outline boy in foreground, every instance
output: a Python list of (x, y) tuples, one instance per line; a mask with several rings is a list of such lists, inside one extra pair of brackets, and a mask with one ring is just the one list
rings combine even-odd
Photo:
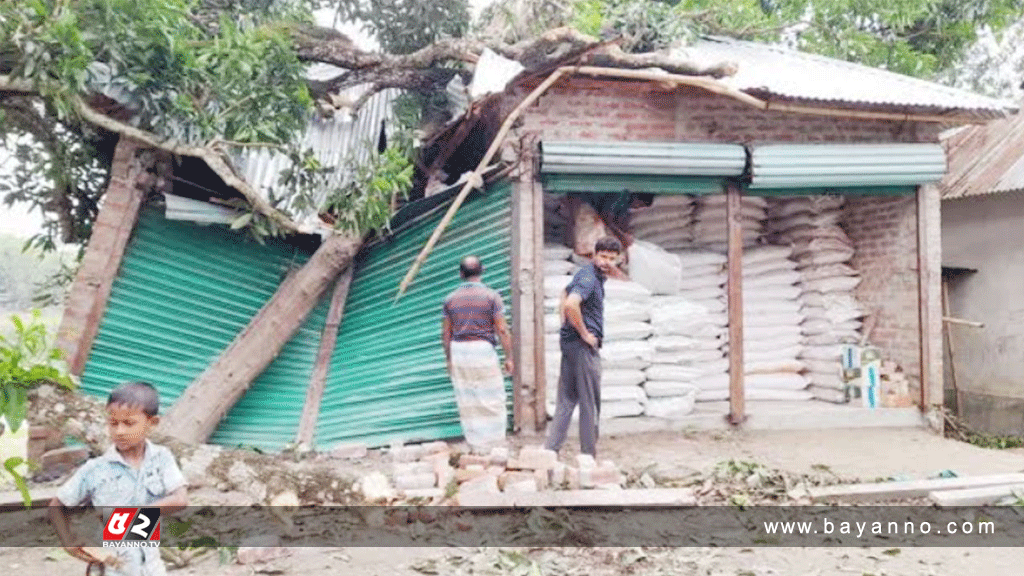
[[(101, 456), (88, 461), (59, 489), (50, 503), (50, 516), (59, 538), (68, 554), (91, 564), (101, 560), (83, 547), (82, 541), (71, 532), (66, 508), (80, 506), (90, 501), (95, 508), (132, 507), (159, 507), (163, 513), (180, 511), (188, 504), (185, 480), (169, 449), (149, 442), (148, 437), (158, 423), (159, 394), (153, 386), (144, 382), (128, 382), (111, 391), (107, 403), (108, 429), (113, 445)], [(115, 562), (108, 562), (106, 576), (164, 576), (166, 572), (158, 548), (108, 549), (117, 552)], [(105, 510), (104, 521), (111, 511)]]

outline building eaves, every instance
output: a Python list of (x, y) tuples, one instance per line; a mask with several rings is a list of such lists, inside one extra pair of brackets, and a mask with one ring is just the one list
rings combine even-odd
[(979, 119), (1001, 118), (1017, 110), (1016, 104), (928, 81), (832, 58), (787, 49), (782, 47), (718, 37), (706, 37), (687, 47), (678, 49), (677, 54), (682, 58), (706, 65), (727, 61), (737, 64), (737, 74), (719, 80), (725, 85), (755, 95), (827, 103), (833, 106), (865, 106), (927, 110), (935, 114), (968, 114)]

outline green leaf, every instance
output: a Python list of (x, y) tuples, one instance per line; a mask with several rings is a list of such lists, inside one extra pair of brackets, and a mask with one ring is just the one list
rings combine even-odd
[(4, 461), (4, 468), (14, 479), (15, 484), (22, 497), (25, 508), (30, 508), (32, 503), (26, 480), (16, 469), (19, 465), (20, 466), (26, 462), (20, 457), (15, 456), (9, 458)]
[(12, 432), (16, 432), (24, 421), (27, 411), (28, 404), (27, 397), (27, 389), (20, 387), (11, 387), (7, 389), (8, 394), (8, 398), (4, 413), (8, 423), (11, 427)]

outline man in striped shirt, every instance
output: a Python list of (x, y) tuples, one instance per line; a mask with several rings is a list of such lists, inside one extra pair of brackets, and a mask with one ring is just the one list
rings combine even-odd
[(503, 377), (495, 349), (497, 334), (505, 353), (504, 370), (511, 375), (513, 368), (511, 338), (506, 320), (501, 296), (481, 282), (483, 266), (477, 256), (467, 256), (460, 262), (460, 275), (463, 283), (444, 300), (443, 311), (442, 341), (459, 411), (462, 428), (467, 442), (474, 451), (485, 451), (504, 442), (507, 423), (506, 395)]

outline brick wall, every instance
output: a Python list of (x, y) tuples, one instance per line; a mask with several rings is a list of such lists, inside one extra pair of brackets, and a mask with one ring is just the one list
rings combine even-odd
[[(634, 141), (705, 141), (750, 144), (778, 142), (813, 143), (937, 142), (941, 127), (932, 123), (858, 119), (762, 111), (728, 97), (688, 88), (669, 93), (649, 84), (574, 79), (551, 90), (525, 111), (519, 131), (550, 139)], [(858, 250), (853, 263), (861, 270), (863, 280), (856, 294), (867, 310), (878, 315), (871, 341), (882, 347), (886, 357), (900, 364), (915, 386), (920, 386), (919, 295), (917, 268), (917, 211), (915, 198), (850, 197), (845, 225)], [(524, 88), (505, 102), (505, 114), (531, 89)], [(930, 238), (933, 262), (939, 262), (939, 242)]]
[[(882, 348), (884, 358), (896, 362), (908, 376), (914, 389), (912, 395), (916, 400), (919, 396), (920, 371), (917, 236), (917, 203), (915, 197), (848, 197), (843, 225), (857, 248), (852, 264), (861, 274), (862, 280), (856, 291), (856, 296), (866, 311), (873, 317), (874, 326), (870, 336), (871, 343)], [(866, 329), (870, 322), (865, 322)]]
[[(763, 111), (730, 98), (695, 89), (683, 89), (670, 93), (642, 83), (602, 82), (590, 80), (572, 80), (551, 89), (523, 113), (521, 131), (539, 135), (542, 140), (685, 141), (706, 141), (739, 143), (798, 142), (937, 142), (940, 127), (934, 124), (881, 120), (870, 120)], [(521, 88), (504, 106), (506, 114), (528, 92), (530, 88)]]
[(57, 335), (56, 346), (63, 350), (73, 373), (80, 375), (92, 344), (126, 245), (136, 220), (143, 194), (135, 185), (138, 174), (146, 169), (145, 163), (138, 155), (139, 147), (132, 141), (123, 138), (117, 145), (111, 168), (111, 178), (108, 188), (104, 194), (86, 251), (67, 300)]

